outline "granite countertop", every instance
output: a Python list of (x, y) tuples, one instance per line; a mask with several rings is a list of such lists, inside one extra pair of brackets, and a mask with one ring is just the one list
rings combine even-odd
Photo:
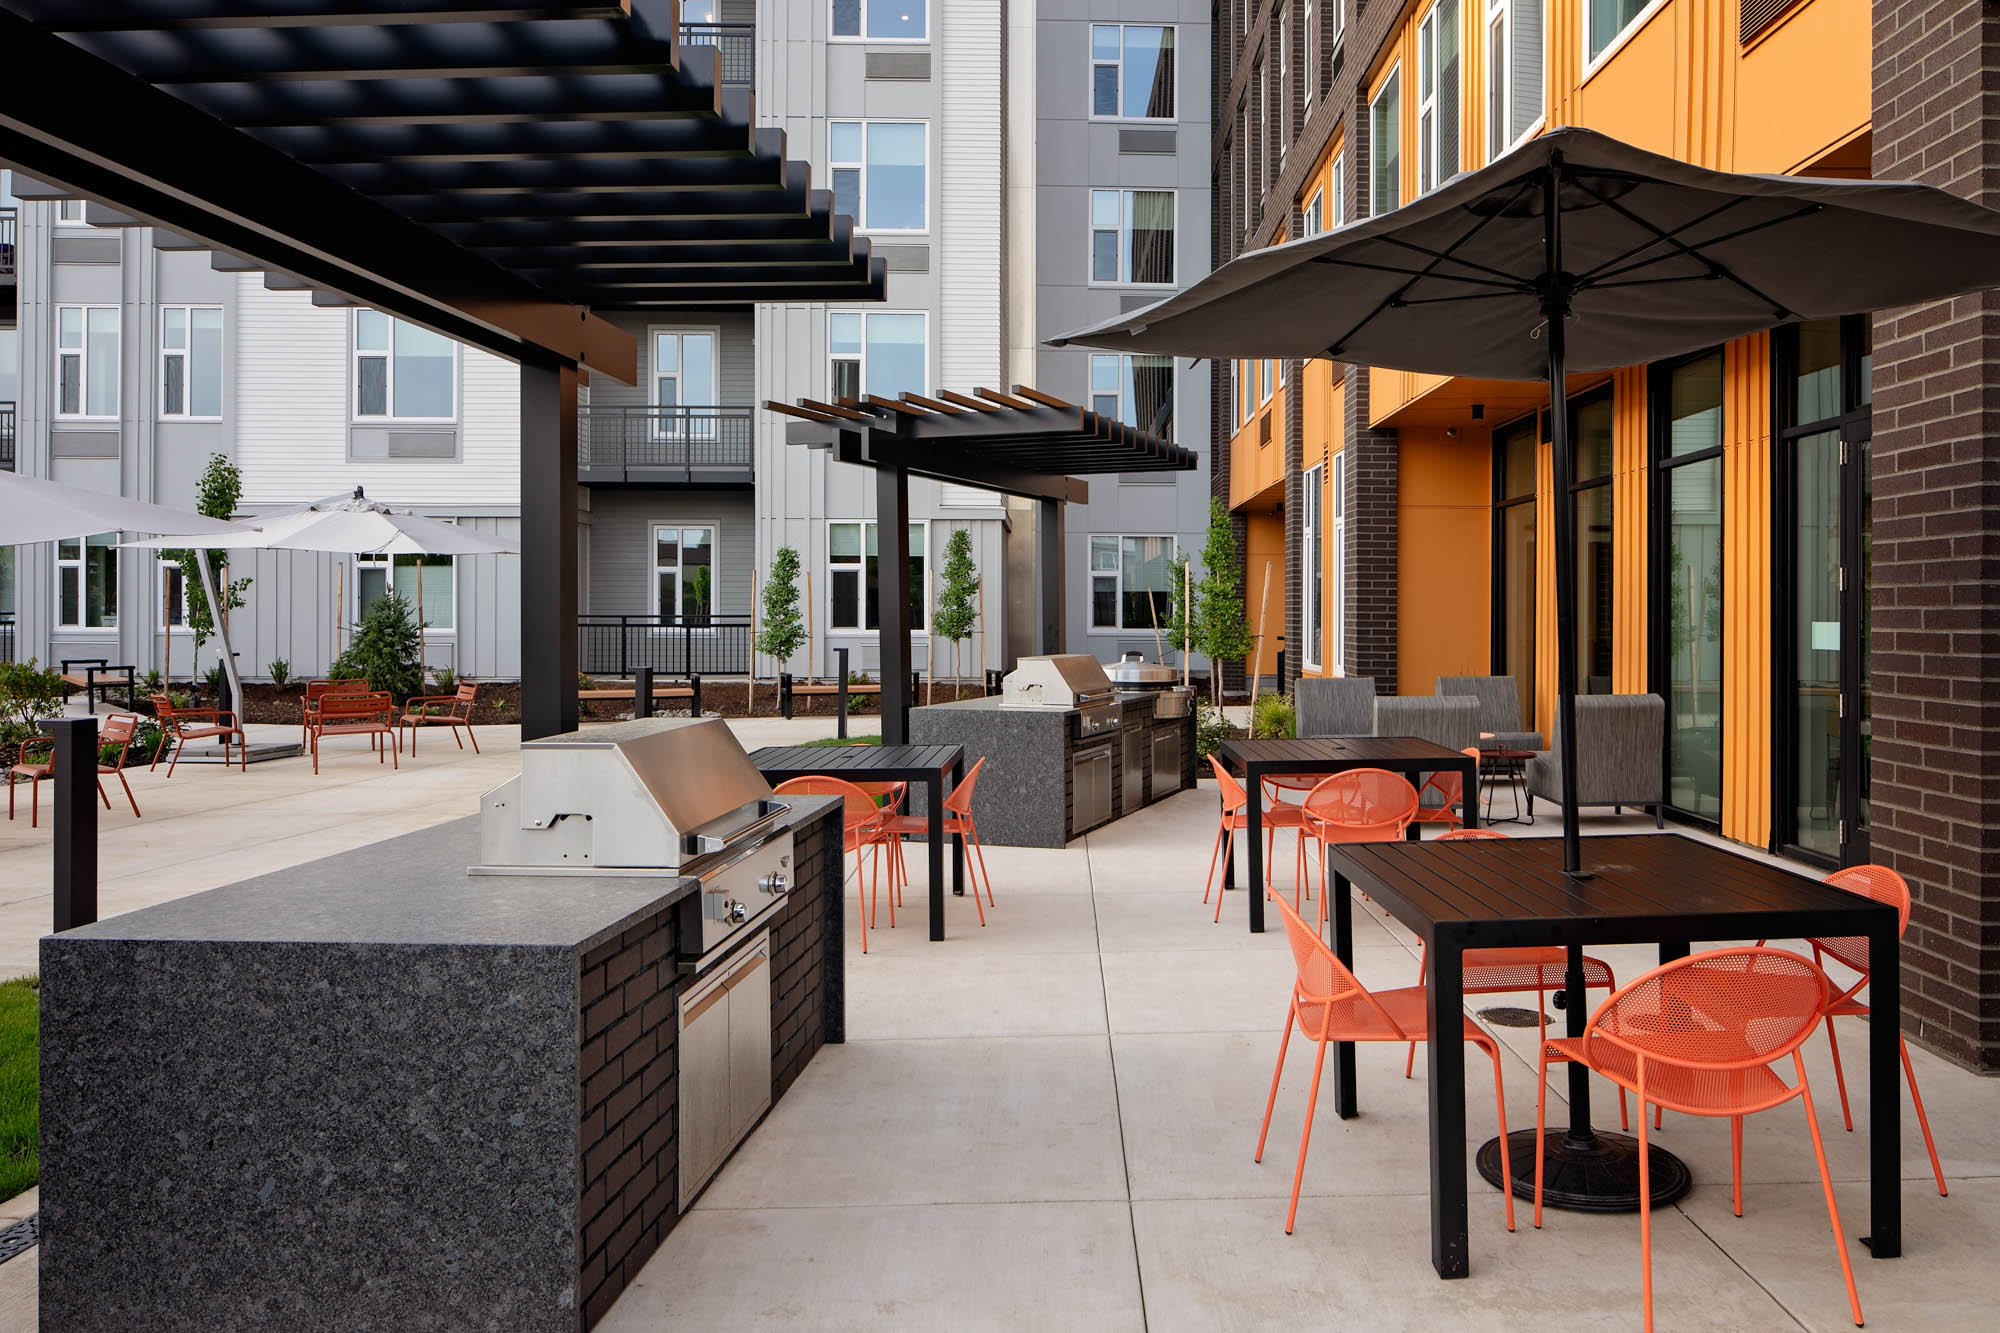
[(987, 711), (1002, 712), (1010, 716), (1017, 715), (1024, 717), (1065, 717), (1079, 710), (1073, 709), (1003, 707), (1001, 696), (983, 696), (978, 698), (914, 707), (911, 712)]
[[(698, 880), (668, 873), (657, 876), (471, 876), (465, 871), (478, 861), (479, 818), (475, 815), (64, 932), (61, 940), (176, 940), (587, 948), (647, 914), (699, 890)], [(794, 797), (794, 826), (838, 798)]]

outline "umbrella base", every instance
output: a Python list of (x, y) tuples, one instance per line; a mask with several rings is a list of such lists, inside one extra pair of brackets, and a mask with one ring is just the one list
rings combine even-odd
[[(1622, 1134), (1596, 1133), (1588, 1147), (1572, 1144), (1564, 1127), (1543, 1130), (1546, 1139), (1543, 1202), (1549, 1207), (1573, 1211), (1605, 1213), (1639, 1210), (1639, 1146), (1635, 1138)], [(1692, 1176), (1680, 1158), (1654, 1144), (1649, 1144), (1650, 1189), (1653, 1207), (1674, 1203), (1692, 1189)], [(1508, 1147), (1514, 1195), (1531, 1201), (1534, 1196), (1536, 1130), (1526, 1128), (1509, 1134)], [(1480, 1175), (1498, 1189), (1501, 1185), (1499, 1141), (1496, 1137), (1479, 1147), (1475, 1161)]]
[(227, 764), (234, 766), (240, 762), (250, 764), (271, 760), (299, 757), (305, 753), (304, 747), (296, 742), (252, 742), (247, 747), (233, 748), (226, 754), (220, 745), (191, 748), (176, 761), (181, 765), (202, 764)]

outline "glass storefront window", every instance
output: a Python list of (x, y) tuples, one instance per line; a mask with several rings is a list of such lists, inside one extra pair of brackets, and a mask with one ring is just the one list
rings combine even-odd
[(1664, 691), (1668, 712), (1668, 800), (1671, 805), (1704, 819), (1719, 819), (1721, 811), (1722, 759), (1723, 566), (1722, 355), (1720, 351), (1677, 366), (1669, 374), (1666, 434), (1656, 481), (1665, 534), (1665, 568), (1655, 572), (1660, 599), (1659, 631), (1664, 633)]

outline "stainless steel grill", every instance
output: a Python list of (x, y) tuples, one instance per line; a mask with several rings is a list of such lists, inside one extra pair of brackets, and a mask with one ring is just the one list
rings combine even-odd
[(1003, 679), (1001, 706), (1012, 708), (1036, 708), (1078, 711), (1078, 733), (1089, 735), (1118, 725), (1120, 711), (1116, 692), (1101, 663), (1085, 654), (1063, 654), (1020, 658), (1015, 669)]
[(482, 797), (481, 860), (473, 874), (639, 876), (701, 880), (700, 939), (683, 941), (684, 961), (697, 972), (742, 934), (758, 927), (781, 904), (793, 874), (793, 834), (780, 824), (787, 811), (721, 718), (639, 720), (526, 742), (521, 749), (522, 772)]

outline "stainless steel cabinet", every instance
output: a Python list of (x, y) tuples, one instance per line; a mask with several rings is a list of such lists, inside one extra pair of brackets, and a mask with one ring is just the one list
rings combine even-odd
[(770, 950), (768, 936), (761, 936), (748, 949), (690, 987), (681, 998), (679, 1010), (678, 1063), (679, 1206), (683, 1211), (771, 1103)]

